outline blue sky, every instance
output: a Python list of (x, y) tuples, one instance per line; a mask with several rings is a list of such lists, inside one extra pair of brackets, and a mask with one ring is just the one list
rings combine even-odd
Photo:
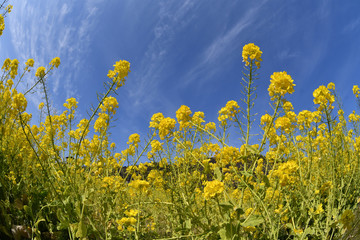
[[(296, 113), (304, 109), (314, 110), (312, 92), (320, 85), (334, 82), (347, 114), (356, 108), (352, 88), (354, 84), (360, 84), (360, 22), (360, 1), (354, 0), (341, 1), (321, 0), (317, 1), (309, 0), (265, 1), (255, 0), (223, 1), (217, 0), (189, 1), (111, 0), (53, 1), (41, 0), (34, 1), (18, 0), (11, 2), (13, 10), (6, 20), (6, 28), (0, 40), (0, 60), (17, 58), (22, 62), (29, 58), (35, 58), (36, 67), (48, 64), (53, 57), (60, 57), (62, 64), (48, 79), (48, 85), (54, 107), (60, 111), (65, 109), (61, 106), (69, 96), (78, 99), (80, 117), (86, 117), (91, 104), (97, 105), (96, 92), (103, 92), (103, 82), (107, 80), (107, 72), (117, 60), (124, 59), (131, 63), (131, 71), (125, 86), (118, 91), (119, 109), (112, 130), (112, 138), (122, 149), (127, 140), (127, 136), (136, 132), (146, 137), (150, 119), (153, 113), (162, 112), (166, 116), (174, 117), (177, 109), (183, 104), (189, 106), (193, 112), (204, 111), (207, 121), (217, 121), (217, 112), (230, 100), (240, 100), (240, 83), (243, 67), (241, 52), (246, 43), (256, 43), (263, 52), (263, 60), (257, 85), (258, 95), (254, 111), (258, 113), (257, 120), (267, 111), (271, 112), (267, 90), (271, 73), (286, 70), (296, 82), (295, 92), (287, 98), (293, 103)], [(35, 112), (35, 108), (42, 100), (36, 93), (29, 98), (29, 111)], [(234, 145), (239, 144), (235, 136)]]

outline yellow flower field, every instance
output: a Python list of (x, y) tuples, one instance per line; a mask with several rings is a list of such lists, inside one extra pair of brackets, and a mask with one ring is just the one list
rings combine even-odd
[[(15, 59), (6, 59), (1, 68), (0, 99), (0, 239), (12, 239), (20, 236), (35, 239), (268, 239), (337, 239), (355, 234), (359, 218), (356, 213), (357, 205), (360, 200), (360, 116), (354, 112), (346, 117), (338, 102), (334, 83), (319, 87), (313, 91), (315, 111), (305, 109), (297, 113), (293, 111), (293, 104), (285, 99), (291, 94), (296, 94), (294, 81), (287, 71), (275, 72), (268, 78), (269, 84), (268, 91), (271, 108), (268, 113), (257, 117), (261, 121), (260, 141), (250, 145), (250, 132), (254, 118), (253, 105), (255, 98), (257, 74), (261, 70), (262, 54), (260, 47), (252, 43), (243, 46), (243, 104), (230, 99), (218, 113), (218, 122), (207, 122), (203, 112), (193, 112), (185, 104), (176, 111), (176, 119), (156, 112), (149, 121), (149, 136), (141, 136), (136, 133), (129, 136), (126, 149), (115, 153), (115, 143), (109, 141), (109, 126), (119, 105), (115, 93), (125, 84), (130, 68), (130, 62), (119, 59), (108, 73), (107, 89), (89, 118), (80, 120), (76, 117), (78, 103), (75, 98), (69, 98), (64, 104), (65, 111), (52, 115), (46, 81), (61, 63), (57, 56), (48, 65), (33, 69), (35, 58), (22, 63)], [(45, 101), (39, 105), (39, 115), (44, 116), (39, 124), (34, 124), (31, 120), (33, 116), (27, 112), (27, 98), (34, 90), (42, 92)], [(242, 146), (228, 146), (228, 137), (235, 129), (242, 133)], [(22, 92), (18, 90), (25, 76), (31, 76), (36, 80), (35, 85)], [(359, 100), (359, 86), (349, 86), (353, 89), (354, 101)], [(5, 26), (4, 17), (0, 14), (0, 36)], [(2, 6), (6, 14), (11, 13), (11, 6)]]

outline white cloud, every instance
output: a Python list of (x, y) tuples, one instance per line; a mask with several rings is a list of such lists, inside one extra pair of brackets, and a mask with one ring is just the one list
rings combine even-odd
[[(53, 75), (49, 79), (49, 89), (56, 98), (62, 95), (67, 98), (75, 95), (77, 91), (72, 83), (73, 79), (80, 76), (77, 74), (70, 74), (81, 67), (81, 63), (78, 59), (88, 51), (93, 28), (97, 21), (96, 14), (98, 10), (97, 6), (102, 1), (94, 1), (88, 0), (75, 8), (76, 3), (72, 1), (47, 1), (45, 0), (33, 1), (20, 0), (15, 2), (12, 14), (10, 18), (10, 24), (12, 44), (17, 52), (15, 53), (22, 62), (29, 58), (34, 58), (36, 66), (47, 66), (53, 57), (59, 57), (68, 61), (62, 61), (59, 71), (55, 70)], [(36, 106), (40, 100), (41, 94), (39, 93), (30, 98)], [(27, 80), (33, 81), (32, 77)]]

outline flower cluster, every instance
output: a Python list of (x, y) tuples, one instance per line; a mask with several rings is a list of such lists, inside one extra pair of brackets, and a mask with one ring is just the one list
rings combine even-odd
[(42, 66), (38, 68), (35, 74), (36, 77), (43, 78), (44, 77), (46, 73), (45, 74), (46, 70), (45, 67)]
[(354, 85), (352, 90), (354, 95), (358, 98), (358, 97), (360, 93), (360, 89), (358, 85)]
[(5, 24), (4, 17), (3, 18), (2, 14), (0, 14), (0, 37), (2, 35), (5, 28)]
[(278, 168), (278, 169), (273, 171), (273, 176), (278, 178), (279, 179), (279, 183), (283, 186), (289, 185), (295, 183), (296, 179), (297, 169), (298, 171), (299, 167), (296, 162), (297, 161), (288, 161), (284, 163), (282, 163), (280, 164)]
[(318, 111), (321, 111), (326, 108), (332, 109), (335, 107), (331, 105), (335, 100), (335, 98), (328, 88), (322, 85), (321, 85), (313, 92), (314, 100), (313, 99), (314, 104), (319, 104)]
[(176, 112), (176, 117), (178, 122), (180, 126), (180, 130), (181, 130), (191, 125), (189, 121), (191, 120), (191, 116), (190, 116), (192, 113), (189, 107), (182, 105)]
[(208, 200), (209, 200), (215, 197), (220, 194), (224, 191), (224, 183), (218, 180), (212, 180), (214, 181), (210, 181), (206, 182), (206, 185), (204, 189), (204, 198)]
[(50, 63), (51, 67), (55, 67), (58, 68), (60, 64), (60, 58), (59, 57), (55, 57)]
[(12, 104), (13, 108), (18, 110), (20, 112), (26, 111), (25, 110), (27, 106), (27, 101), (23, 94), (22, 93), (18, 93), (13, 96), (13, 100)]
[(129, 186), (135, 190), (141, 192), (145, 192), (149, 189), (150, 185), (149, 182), (148, 182), (144, 180), (134, 180), (133, 182), (132, 180), (130, 184), (129, 182)]
[(245, 62), (246, 67), (247, 66), (255, 60), (255, 65), (256, 63), (257, 68), (260, 68), (260, 63), (262, 60), (261, 58), (262, 52), (259, 47), (252, 43), (248, 43), (250, 44), (245, 45), (242, 52), (243, 62)]
[(287, 117), (280, 117), (276, 119), (275, 124), (275, 128), (277, 129), (279, 128), (286, 133), (290, 133), (292, 124), (291, 120)]
[(277, 95), (282, 97), (287, 93), (291, 94), (294, 92), (294, 88), (295, 84), (293, 84), (293, 80), (290, 75), (289, 75), (284, 71), (282, 72), (274, 72), (271, 76), (270, 82), (271, 82), (268, 89), (269, 94), (273, 101)]
[(111, 96), (106, 98), (105, 98), (103, 102), (100, 107), (101, 111), (103, 112), (107, 112), (107, 111), (113, 114), (117, 113), (116, 112), (116, 107), (117, 109), (119, 105), (118, 104), (117, 99)]
[(136, 147), (134, 148), (138, 148), (138, 145), (140, 141), (140, 135), (136, 133), (132, 134), (129, 137), (127, 144), (132, 145), (133, 145)]
[(158, 126), (159, 132), (159, 136), (162, 140), (175, 128), (176, 120), (169, 117), (167, 118), (162, 119)]
[(77, 102), (75, 98), (70, 98), (65, 101), (67, 102), (63, 104), (64, 107), (70, 110), (70, 109), (74, 108), (75, 110), (77, 107), (78, 102)]
[(109, 115), (105, 113), (99, 113), (99, 115), (94, 124), (94, 128), (95, 132), (99, 132), (104, 133), (106, 130), (109, 124)]
[(124, 60), (119, 60), (121, 61), (117, 61), (113, 66), (114, 66), (114, 70), (109, 70), (108, 74), (107, 76), (111, 79), (112, 79), (115, 84), (116, 82), (116, 89), (124, 85), (125, 81), (125, 79), (130, 71), (130, 64), (128, 61)]
[(239, 111), (239, 106), (237, 102), (233, 100), (229, 101), (228, 101), (225, 107), (221, 108), (221, 109), (218, 114), (220, 114), (219, 115), (218, 119), (222, 126), (226, 126), (227, 124), (227, 120), (231, 120), (230, 121), (234, 120), (234, 119), (236, 115), (240, 110)]
[(157, 140), (152, 140), (150, 143), (151, 147), (151, 151), (148, 153), (148, 157), (149, 159), (153, 157), (155, 153), (161, 151), (163, 149), (162, 146), (163, 143), (161, 143)]

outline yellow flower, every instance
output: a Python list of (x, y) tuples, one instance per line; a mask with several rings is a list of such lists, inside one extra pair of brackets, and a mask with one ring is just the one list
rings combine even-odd
[(25, 65), (29, 67), (33, 67), (34, 65), (34, 60), (32, 59), (28, 59), (25, 64)]
[(204, 117), (205, 117), (203, 112), (197, 111), (199, 112), (196, 112), (193, 114), (192, 121), (194, 124), (199, 125), (204, 122), (205, 122)]
[(216, 157), (220, 162), (224, 165), (235, 163), (240, 160), (242, 155), (239, 149), (235, 147), (230, 146), (226, 146), (222, 148), (221, 151)]
[(313, 99), (314, 104), (319, 104), (318, 111), (322, 111), (325, 107), (330, 107), (328, 108), (333, 109), (333, 106), (331, 105), (335, 100), (335, 99), (334, 95), (332, 95), (328, 88), (324, 87), (326, 86), (321, 85), (313, 92), (314, 100)]
[(314, 211), (311, 207), (310, 212), (311, 213), (317, 215), (323, 213), (324, 211), (324, 210), (321, 203), (319, 205), (318, 203), (317, 209)]
[(9, 14), (12, 10), (13, 6), (12, 5), (8, 5), (5, 9), (5, 12), (6, 10)]
[(6, 60), (5, 58), (3, 65), (1, 69), (4, 69), (5, 71), (9, 71), (10, 69), (11, 60), (8, 58)]
[(14, 109), (16, 109), (21, 112), (25, 111), (25, 110), (27, 106), (27, 101), (23, 94), (21, 93), (16, 94), (13, 98), (13, 100), (12, 105)]
[(6, 87), (7, 86), (11, 89), (13, 85), (14, 84), (12, 79), (8, 79), (6, 83)]
[(287, 117), (280, 117), (276, 119), (275, 123), (275, 127), (276, 129), (281, 128), (281, 130), (287, 133), (289, 133), (291, 129), (292, 124), (289, 118)]
[(64, 103), (63, 106), (70, 110), (71, 108), (75, 108), (76, 110), (77, 106), (77, 102), (78, 103), (75, 98), (70, 98), (65, 101), (68, 103)]
[(260, 120), (261, 121), (261, 125), (265, 125), (266, 123), (266, 125), (270, 123), (272, 119), (272, 117), (268, 114), (266, 114), (262, 116)]
[(159, 132), (159, 136), (161, 140), (165, 140), (163, 139), (175, 128), (176, 120), (168, 117), (169, 118), (166, 118), (162, 119), (158, 126)]
[(152, 140), (150, 144), (151, 144), (151, 146), (152, 150), (148, 153), (148, 157), (149, 159), (152, 158), (155, 153), (162, 150), (163, 149), (162, 146), (163, 143), (161, 143), (157, 140)]
[(294, 110), (292, 103), (288, 101), (285, 101), (283, 104), (283, 108), (285, 112), (286, 110), (286, 112)]
[(204, 195), (205, 199), (209, 200), (209, 199), (213, 198), (217, 195), (222, 193), (224, 190), (224, 183), (217, 180), (213, 180), (215, 181), (210, 181), (206, 182), (206, 185), (204, 189)]
[(349, 122), (358, 122), (360, 120), (360, 116), (355, 113), (355, 111), (354, 111), (349, 115), (348, 119), (349, 117)]
[(141, 192), (145, 192), (150, 186), (149, 182), (148, 182), (144, 180), (133, 180), (135, 181), (131, 181), (129, 184), (130, 187)]
[(162, 119), (163, 121), (164, 117), (162, 113), (156, 113), (151, 117), (151, 121), (149, 127), (152, 128), (158, 129), (159, 125)]
[(353, 89), (353, 93), (357, 98), (359, 96), (360, 92), (360, 87), (359, 89), (358, 85), (354, 85), (352, 91)]
[(13, 59), (10, 64), (10, 69), (11, 69), (10, 73), (10, 77), (12, 78), (16, 78), (15, 77), (17, 74), (18, 67), (19, 63), (17, 59)]
[(216, 124), (214, 122), (210, 122), (205, 125), (205, 130), (211, 132), (209, 131), (216, 132)]
[(123, 230), (123, 226), (127, 226), (127, 230), (131, 231), (135, 231), (136, 230), (132, 227), (131, 226), (136, 224), (137, 221), (136, 218), (132, 217), (123, 217), (122, 219), (118, 220), (116, 220), (116, 222), (118, 225), (118, 230)]
[(4, 28), (5, 30), (5, 25), (4, 18), (1, 13), (0, 16), (0, 37), (3, 33)]
[(245, 45), (242, 52), (243, 62), (245, 62), (246, 66), (248, 66), (254, 59), (255, 61), (255, 63), (258, 68), (260, 67), (260, 62), (262, 61), (261, 57), (262, 53), (262, 51), (260, 51), (260, 48), (252, 43), (248, 43), (250, 44)]
[(221, 108), (222, 109), (218, 112), (219, 116), (218, 119), (222, 126), (226, 126), (227, 124), (227, 120), (234, 120), (234, 119), (236, 115), (240, 110), (238, 110), (239, 108), (239, 106), (237, 102), (233, 100), (229, 101), (228, 101), (225, 107)]
[(38, 107), (39, 111), (40, 110), (44, 107), (44, 102), (41, 102)]
[(111, 96), (110, 96), (106, 98), (105, 98), (103, 102), (100, 107), (100, 110), (101, 108), (102, 112), (104, 112), (108, 111), (114, 114), (116, 113), (116, 107), (117, 109), (119, 105), (118, 104), (117, 99)]
[(109, 116), (105, 113), (99, 113), (99, 117), (97, 119), (94, 124), (94, 128), (95, 132), (102, 132), (106, 130), (108, 126), (109, 122)]
[(140, 135), (136, 133), (135, 133), (131, 135), (130, 134), (127, 144), (132, 145), (134, 145), (137, 149), (138, 145), (139, 141), (140, 143)]
[(284, 71), (282, 72), (274, 72), (271, 76), (270, 85), (268, 89), (269, 94), (274, 100), (275, 96), (283, 96), (287, 93), (292, 94), (294, 91), (293, 86), (294, 88), (295, 84), (293, 84), (293, 80), (290, 75), (289, 75)]
[(114, 66), (114, 70), (109, 70), (109, 71), (107, 76), (111, 79), (112, 79), (115, 84), (116, 82), (116, 89), (124, 85), (125, 81), (125, 79), (130, 71), (130, 64), (128, 61), (124, 60), (119, 60), (121, 61), (117, 61), (113, 66)]
[(296, 174), (299, 167), (296, 162), (297, 161), (289, 161), (280, 164), (277, 170), (273, 170), (273, 176), (275, 176), (279, 178), (279, 181), (282, 187), (287, 185), (294, 184), (296, 180)]
[(55, 57), (55, 58), (51, 60), (50, 64), (53, 68), (55, 66), (57, 69), (60, 64), (60, 58), (59, 57)]
[(331, 90), (335, 90), (335, 84), (332, 82), (330, 82), (327, 86), (328, 89)]
[(139, 210), (134, 209), (130, 209), (130, 210), (125, 211), (125, 215), (127, 215), (129, 217), (136, 217), (138, 215), (139, 211)]
[(180, 125), (179, 129), (182, 130), (184, 128), (188, 127), (190, 125), (189, 121), (191, 120), (191, 116), (190, 116), (192, 113), (189, 107), (182, 105), (176, 112), (176, 116), (177, 120)]
[(36, 77), (43, 78), (45, 75), (45, 71), (46, 71), (45, 67), (42, 66), (38, 68), (35, 74)]

